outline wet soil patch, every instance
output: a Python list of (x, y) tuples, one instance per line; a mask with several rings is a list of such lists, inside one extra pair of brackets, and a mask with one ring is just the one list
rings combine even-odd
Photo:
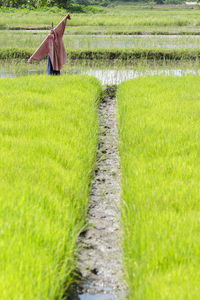
[(87, 299), (96, 300), (101, 299), (103, 300), (124, 299), (124, 286), (122, 270), (122, 257), (123, 253), (121, 243), (122, 233), (120, 227), (121, 216), (120, 215), (120, 170), (118, 148), (118, 137), (116, 119), (116, 100), (115, 98), (116, 86), (109, 86), (105, 88), (105, 96), (99, 108), (99, 145), (97, 162), (97, 166), (94, 177), (88, 213), (88, 217), (89, 227), (81, 234), (79, 242), (82, 246), (79, 255), (78, 267), (83, 279), (77, 289), (78, 299), (82, 300)]

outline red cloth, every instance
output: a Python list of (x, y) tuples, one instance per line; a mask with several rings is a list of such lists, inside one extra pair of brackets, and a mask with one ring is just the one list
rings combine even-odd
[(67, 60), (67, 56), (62, 38), (64, 33), (66, 24), (67, 16), (55, 27), (55, 28), (51, 30), (51, 32), (41, 44), (37, 50), (34, 53), (28, 60), (29, 63), (32, 63), (32, 60), (40, 60), (44, 58), (47, 54), (49, 54), (53, 68), (53, 70), (59, 71)]

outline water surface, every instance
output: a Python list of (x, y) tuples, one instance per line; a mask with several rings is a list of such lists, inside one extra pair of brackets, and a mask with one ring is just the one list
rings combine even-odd
[[(171, 35), (82, 35), (69, 35), (66, 33), (63, 38), (66, 49), (67, 48), (75, 49), (80, 48), (88, 49), (101, 48), (123, 48), (121, 49), (130, 48), (152, 48), (181, 49), (185, 48), (194, 49), (200, 47), (200, 36), (182, 35), (183, 36)], [(0, 33), (0, 43), (1, 47), (26, 47), (37, 48), (46, 36), (49, 31), (37, 31), (33, 32), (27, 31), (3, 31), (3, 29)]]
[[(100, 63), (91, 61), (89, 62), (68, 62), (64, 67), (61, 72), (61, 74), (78, 74), (85, 75), (85, 74), (93, 76), (100, 80), (103, 85), (120, 84), (121, 82), (140, 77), (141, 76), (146, 76), (163, 75), (167, 76), (171, 75), (178, 76), (182, 76), (190, 74), (195, 74), (200, 75), (200, 67), (199, 63), (187, 62), (183, 62), (159, 63), (153, 62), (133, 64), (121, 62), (111, 63), (107, 62)], [(0, 69), (0, 78), (12, 78), (22, 76), (27, 76), (37, 74), (46, 74), (46, 63), (44, 60), (43, 62), (30, 65), (25, 62), (18, 62), (20, 63), (12, 62), (2, 62)]]

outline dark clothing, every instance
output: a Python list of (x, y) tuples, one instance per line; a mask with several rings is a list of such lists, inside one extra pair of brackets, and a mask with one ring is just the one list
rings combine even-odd
[(50, 57), (48, 54), (48, 58), (47, 73), (49, 75), (60, 75), (60, 69), (59, 71), (53, 70), (53, 68)]

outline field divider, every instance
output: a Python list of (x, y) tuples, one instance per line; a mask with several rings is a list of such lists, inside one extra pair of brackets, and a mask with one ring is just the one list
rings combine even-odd
[(78, 288), (78, 294), (84, 296), (84, 294), (98, 295), (102, 299), (124, 299), (124, 286), (122, 268), (122, 257), (123, 253), (121, 241), (122, 240), (120, 207), (121, 185), (120, 167), (119, 163), (118, 144), (118, 134), (116, 118), (116, 97), (115, 99), (116, 86), (109, 86), (105, 88), (105, 96), (99, 108), (99, 145), (96, 169), (91, 192), (88, 215), (88, 221), (89, 225), (87, 229), (81, 234), (80, 241), (82, 248), (79, 255), (78, 267), (83, 280)]
[[(104, 36), (105, 35), (125, 35), (129, 36), (130, 35), (163, 35), (167, 36), (170, 35), (183, 36), (185, 35), (196, 36), (200, 35), (200, 31), (189, 31), (181, 29), (181, 28), (176, 31), (172, 30), (173, 31), (159, 29), (151, 30), (144, 28), (133, 30), (135, 29), (129, 29), (125, 31), (124, 29), (120, 30), (121, 29), (115, 30), (117, 29), (109, 29), (107, 26), (107, 31), (103, 31)], [(23, 30), (28, 32), (31, 31), (40, 31), (47, 30), (47, 31), (51, 30), (51, 26), (47, 25), (34, 25), (14, 26), (0, 25), (0, 30), (2, 30), (19, 31)], [(100, 28), (99, 30), (95, 31), (87, 29), (88, 26), (81, 26), (82, 27), (82, 31), (78, 30), (80, 26), (77, 25), (71, 25), (68, 29), (68, 35), (72, 34), (72, 35), (76, 34), (81, 35), (101, 35), (102, 33), (102, 29)], [(73, 29), (77, 27), (77, 30)]]

